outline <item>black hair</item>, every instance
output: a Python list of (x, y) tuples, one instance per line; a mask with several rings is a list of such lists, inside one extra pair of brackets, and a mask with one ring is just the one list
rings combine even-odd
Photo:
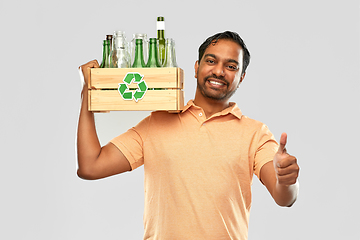
[(244, 74), (250, 62), (250, 53), (245, 44), (243, 40), (237, 33), (229, 31), (224, 31), (226, 32), (218, 33), (206, 39), (200, 46), (198, 52), (199, 52), (199, 56), (198, 60), (200, 64), (200, 62), (208, 46), (211, 44), (215, 45), (220, 39), (227, 39), (239, 44), (243, 50), (243, 66), (242, 73), (240, 74)]

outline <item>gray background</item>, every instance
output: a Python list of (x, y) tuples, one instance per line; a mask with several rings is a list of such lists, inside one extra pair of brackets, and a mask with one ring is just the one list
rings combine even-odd
[[(244, 81), (232, 100), (238, 103), (244, 114), (266, 123), (278, 140), (282, 132), (288, 132), (288, 151), (297, 157), (301, 167), (300, 180), (300, 198), (292, 208), (279, 208), (265, 189), (254, 176), (252, 210), (250, 220), (249, 239), (359, 239), (359, 191), (358, 161), (360, 109), (359, 104), (359, 2), (314, 0), (293, 1), (279, 0), (233, 1), (131, 1), (18, 1), (0, 2), (1, 37), (0, 42), (1, 64), (1, 116), (0, 121), (1, 156), (0, 179), (1, 188), (0, 209), (0, 239), (141, 239), (143, 232), (142, 218), (143, 210), (143, 169), (97, 181), (83, 181), (76, 176), (76, 135), (81, 86), (77, 67), (91, 59), (102, 59), (102, 39), (115, 30), (124, 30), (129, 41), (133, 33), (144, 32), (150, 37), (156, 37), (156, 16), (163, 15), (166, 21), (166, 37), (175, 38), (178, 65), (185, 70), (186, 88), (186, 102), (195, 94), (194, 63), (197, 58), (197, 48), (207, 36), (226, 30), (237, 31), (245, 40), (253, 56)], [(102, 145), (143, 119), (150, 112), (112, 112), (108, 114), (96, 114), (96, 121)]]

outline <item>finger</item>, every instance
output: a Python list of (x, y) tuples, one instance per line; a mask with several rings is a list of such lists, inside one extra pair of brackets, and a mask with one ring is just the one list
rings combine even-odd
[(298, 173), (294, 172), (293, 173), (286, 175), (282, 176), (278, 176), (278, 183), (282, 185), (291, 185), (296, 183), (298, 178)]
[(82, 69), (83, 73), (87, 75), (89, 74), (89, 70), (87, 69), (92, 68), (98, 68), (100, 67), (97, 60), (93, 60), (88, 63), (84, 65), (86, 66), (82, 67)]
[(286, 133), (282, 133), (281, 137), (280, 138), (280, 145), (278, 151), (278, 153), (286, 153), (286, 149), (285, 146), (287, 142), (287, 135)]
[(276, 173), (280, 176), (286, 175), (290, 174), (294, 172), (298, 173), (300, 169), (298, 165), (295, 163), (291, 165), (290, 165), (285, 168), (278, 168), (276, 169)]
[(92, 61), (92, 65), (93, 63), (92, 67), (95, 68), (99, 68), (100, 66), (97, 60), (96, 59)]
[(87, 63), (80, 66), (79, 69), (83, 70), (81, 71), (86, 71), (87, 68), (98, 68), (100, 67), (97, 60), (96, 59), (91, 61), (90, 61)]
[(87, 83), (89, 73), (89, 69), (92, 68), (98, 68), (100, 67), (97, 60), (95, 60), (97, 59), (93, 60), (79, 67), (79, 70), (80, 68), (83, 75), (84, 81)]
[(297, 164), (297, 160), (296, 157), (289, 155), (288, 155), (284, 158), (283, 158), (277, 162), (277, 167), (280, 168), (285, 168), (294, 164)]

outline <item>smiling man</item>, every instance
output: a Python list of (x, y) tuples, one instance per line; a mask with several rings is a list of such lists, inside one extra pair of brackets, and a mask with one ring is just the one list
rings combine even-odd
[[(195, 64), (195, 76), (197, 79), (197, 91), (195, 97), (194, 103), (199, 106), (206, 106), (205, 114), (210, 117), (214, 112), (218, 112), (229, 106), (229, 99), (235, 92), (244, 78), (245, 76), (245, 70), (249, 61), (250, 55), (244, 44), (240, 38), (237, 39), (234, 34), (234, 40), (228, 39), (217, 39), (216, 34), (215, 37), (208, 39), (199, 49), (199, 59)], [(243, 47), (241, 47), (239, 43), (244, 46), (246, 54), (245, 58), (247, 64), (243, 64), (244, 52)], [(234, 42), (237, 40), (240, 43)], [(220, 38), (223, 35), (219, 35)], [(207, 111), (211, 111), (208, 114)]]
[[(195, 65), (195, 76), (197, 80), (197, 88), (194, 100), (190, 100), (181, 113), (170, 113), (163, 111), (154, 112), (134, 127), (110, 141), (107, 145), (101, 147), (96, 133), (93, 113), (87, 111), (87, 92), (84, 86), (83, 99), (78, 128), (78, 176), (87, 179), (97, 179), (133, 170), (140, 166), (144, 165), (145, 180), (144, 239), (165, 240), (204, 239), (208, 240), (231, 239), (247, 240), (249, 218), (251, 203), (251, 186), (254, 173), (259, 178), (280, 206), (290, 206), (295, 202), (298, 192), (297, 180), (299, 169), (296, 158), (288, 154), (285, 148), (288, 135), (282, 134), (279, 145), (264, 123), (245, 117), (235, 103), (230, 102), (230, 98), (235, 92), (244, 78), (250, 58), (248, 49), (238, 34), (226, 31), (208, 38), (199, 48), (199, 58)], [(87, 68), (99, 66), (95, 60), (82, 66), (85, 82), (88, 82)]]

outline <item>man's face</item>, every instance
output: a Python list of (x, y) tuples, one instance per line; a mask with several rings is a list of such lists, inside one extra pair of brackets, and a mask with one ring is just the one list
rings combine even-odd
[(195, 76), (197, 79), (197, 87), (203, 97), (218, 101), (227, 100), (234, 94), (245, 75), (246, 74), (241, 75), (243, 64), (243, 51), (240, 45), (230, 40), (220, 39), (215, 45), (211, 44), (207, 47), (199, 64), (198, 60), (195, 64)]

